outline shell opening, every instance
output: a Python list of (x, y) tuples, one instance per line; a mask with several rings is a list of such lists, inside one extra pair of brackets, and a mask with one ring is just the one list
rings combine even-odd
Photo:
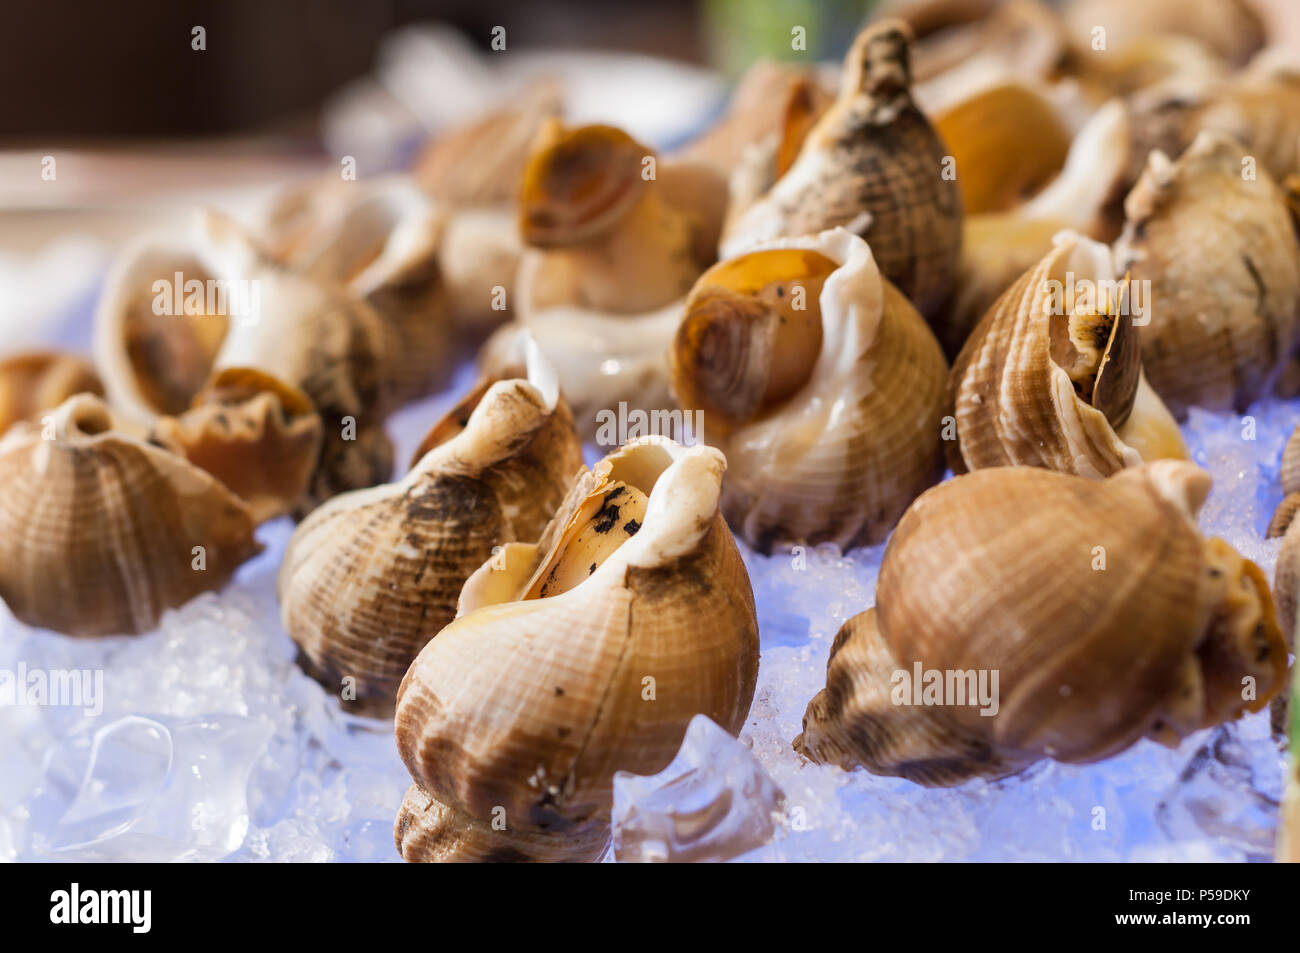
[(702, 276), (688, 302), (686, 316), (677, 333), (672, 354), (674, 385), (683, 405), (717, 418), (729, 426), (738, 426), (782, 404), (810, 381), (823, 345), (821, 294), (825, 282), (839, 266), (832, 259), (808, 249), (776, 249), (751, 253), (715, 266)]
[(94, 398), (78, 400), (71, 405), (63, 431), (65, 436), (75, 436), (93, 437), (109, 432), (113, 426), (108, 407), (101, 401)]
[(546, 562), (538, 570), (523, 596), (524, 600), (545, 598), (569, 591), (591, 575), (624, 543), (639, 531), (646, 515), (648, 496), (637, 487), (619, 480), (606, 480), (590, 493), (581, 503)]
[(1278, 691), (1286, 686), (1287, 649), (1264, 572), (1220, 538), (1205, 540), (1205, 582), (1216, 595), (1213, 612), (1204, 638), (1182, 666), (1177, 683), (1148, 734), (1156, 740), (1172, 746), (1191, 732), (1261, 710)]
[(567, 130), (552, 127), (542, 132), (543, 144), (532, 156), (523, 175), (520, 194), (522, 235), (527, 243), (542, 248), (593, 241), (614, 225), (642, 190), (641, 161), (651, 152), (620, 129), (605, 125), (590, 125)]
[[(159, 279), (170, 283), (179, 279), (183, 286), (170, 292), (164, 313), (158, 314), (158, 294), (142, 283), (139, 291), (129, 303), (123, 321), (124, 349), (141, 396), (157, 413), (176, 414), (185, 410), (206, 381), (229, 326), (222, 299), (225, 293), (222, 283), (209, 281), (206, 272), (193, 268)], [(185, 288), (196, 282), (204, 291), (188, 293)], [(176, 296), (181, 298), (181, 313), (167, 313), (175, 310)]]

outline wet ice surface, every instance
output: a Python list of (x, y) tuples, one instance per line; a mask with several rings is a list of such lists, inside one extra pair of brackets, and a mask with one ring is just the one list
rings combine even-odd
[[(0, 670), (102, 669), (104, 710), (94, 718), (72, 709), (0, 706), (0, 859), (175, 859), (396, 861), (390, 828), (409, 779), (395, 752), (390, 723), (344, 717), (326, 691), (297, 670), (293, 645), (279, 626), (274, 577), (291, 525), (279, 520), (259, 532), (267, 551), (241, 569), (232, 586), (168, 614), (158, 631), (141, 637), (79, 640), (25, 628), (0, 609)], [(756, 698), (740, 739), (785, 796), (783, 829), (771, 843), (743, 855), (744, 860), (1245, 860), (1269, 856), (1283, 759), (1268, 733), (1266, 711), (1226, 729), (1202, 731), (1173, 752), (1147, 741), (1102, 764), (1072, 767), (1044, 761), (1017, 778), (944, 790), (804, 763), (790, 748), (808, 701), (822, 687), (831, 640), (844, 619), (870, 606), (883, 546), (843, 555), (827, 550), (764, 557), (746, 553), (759, 612), (762, 657)], [(1280, 493), (1276, 473), (1284, 441), (1300, 420), (1300, 400), (1253, 407), (1254, 434), (1239, 415), (1194, 412), (1185, 429), (1195, 459), (1216, 477), (1200, 522), (1271, 572), (1279, 543), (1262, 537)], [(466, 368), (444, 395), (403, 411), (391, 423), (404, 463), (424, 431), (471, 380)]]

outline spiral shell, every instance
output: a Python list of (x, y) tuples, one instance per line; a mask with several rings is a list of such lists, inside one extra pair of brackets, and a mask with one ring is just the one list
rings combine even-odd
[(505, 543), (537, 540), (582, 463), (581, 450), (569, 411), (559, 396), (553, 373), (534, 351), (529, 380), (483, 381), (431, 431), (409, 473), (399, 482), (337, 496), (307, 517), (291, 538), (279, 575), (283, 626), (302, 650), (309, 669), (329, 687), (339, 691), (348, 676), (355, 680), (346, 699), (365, 711), (390, 713), (402, 676), (423, 645), (453, 619), (457, 598), (466, 579)]
[(0, 443), (0, 478), (6, 490), (0, 512), (0, 596), (22, 622), (82, 637), (152, 630), (164, 611), (227, 582), (237, 567), (262, 549), (253, 537), (253, 519), (245, 504), (215, 479), (179, 457), (118, 431), (105, 403), (91, 394), (79, 394), (62, 403), (41, 426), (17, 423)]
[[(843, 547), (880, 542), (913, 498), (939, 478), (943, 469), (939, 430), (947, 368), (937, 343), (921, 316), (880, 273), (866, 243), (842, 228), (815, 236), (774, 242), (711, 268), (692, 290), (671, 354), (673, 387), (684, 410), (702, 410), (705, 440), (725, 451), (729, 464), (722, 509), (740, 537), (765, 552), (780, 544), (834, 542)], [(797, 310), (801, 291), (806, 310)]]
[[(409, 792), (395, 831), (399, 849), (407, 860), (455, 859), (458, 851), (485, 858), (597, 860), (608, 840), (613, 778), (619, 769), (644, 774), (661, 770), (674, 758), (692, 716), (703, 712), (733, 734), (743, 724), (753, 695), (758, 663), (757, 622), (747, 573), (717, 506), (725, 461), (716, 450), (645, 438), (626, 445), (579, 476), (539, 544), (507, 546), (504, 570), (486, 564), (465, 585), (458, 617), (421, 650), (399, 692), (395, 729), (399, 751), (419, 790)], [(505, 823), (494, 847), (486, 845), (484, 828), (499, 818)]]
[(212, 273), (229, 282), (257, 282), (259, 307), (251, 314), (233, 321), (213, 363), (214, 371), (243, 367), (260, 371), (306, 394), (321, 418), (322, 440), (309, 487), (296, 509), (303, 513), (339, 492), (384, 482), (393, 472), (392, 448), (382, 424), (396, 402), (392, 373), (398, 340), (392, 327), (370, 305), (338, 286), (317, 280), (277, 263), (232, 220), (211, 211), (199, 219), (200, 254)]
[(953, 365), (949, 383), (954, 409), (955, 439), (947, 442), (948, 459), (955, 473), (995, 466), (1028, 465), (1091, 477), (1107, 476), (1124, 467), (1163, 457), (1187, 457), (1175, 421), (1143, 383), (1139, 333), (1130, 310), (1132, 286), (1117, 277), (1108, 248), (1070, 231), (1057, 235), (1053, 249), (1006, 292), (980, 322)]
[(451, 355), (451, 307), (440, 264), (448, 216), (405, 178), (392, 176), (364, 182), (313, 183), (284, 195), (266, 215), (257, 232), (295, 270), (324, 283), (341, 285), (373, 308), (391, 327), (395, 341), (390, 370), (394, 401), (402, 402), (427, 395), (442, 383)]
[(1142, 332), (1143, 365), (1154, 389), (1181, 419), (1190, 405), (1241, 410), (1269, 391), (1296, 344), (1300, 304), (1300, 246), (1284, 195), (1262, 168), (1254, 180), (1243, 176), (1243, 149), (1239, 143), (1217, 134), (1204, 133), (1173, 163), (1162, 153), (1153, 153), (1141, 180), (1126, 199), (1127, 225), (1115, 247), (1116, 269), (1150, 285), (1150, 324)]
[(1118, 236), (1123, 224), (1122, 200), (1129, 184), (1127, 177), (1132, 140), (1128, 111), (1117, 101), (1110, 101), (1095, 112), (1074, 137), (1059, 175), (1025, 202), (1008, 211), (969, 215), (965, 219), (961, 261), (951, 302), (932, 323), (947, 354), (954, 358), (980, 319), (1023, 273), (1030, 269), (1051, 250), (1054, 235), (1071, 228), (1097, 240), (1111, 241)]
[(885, 21), (860, 34), (846, 58), (840, 96), (808, 134), (796, 161), (761, 199), (728, 224), (721, 243), (721, 257), (732, 258), (762, 241), (817, 233), (840, 225), (865, 238), (871, 245), (881, 271), (927, 317), (935, 315), (950, 291), (960, 253), (962, 210), (956, 181), (942, 174), (946, 148), (912, 100), (908, 47), (911, 31), (900, 21)]
[(80, 358), (69, 354), (41, 351), (15, 354), (0, 360), (0, 436), (18, 421), (33, 420), (44, 411), (53, 409), (75, 394), (86, 393), (103, 397), (103, 385), (93, 367)]
[(543, 133), (524, 178), (521, 202), (521, 230), (528, 247), (520, 264), (515, 319), (486, 344), (479, 363), (484, 373), (497, 376), (513, 372), (502, 349), (520, 327), (529, 331), (556, 369), (582, 435), (594, 436), (600, 412), (624, 405), (646, 411), (671, 408), (665, 356), (679, 317), (682, 298), (713, 257), (725, 194), (724, 179), (706, 167), (657, 160), (653, 152), (620, 130), (607, 126), (563, 127), (555, 123)]
[[(1046, 756), (1064, 762), (1093, 762), (1119, 752), (1144, 736), (1171, 745), (1192, 732), (1261, 709), (1286, 680), (1287, 654), (1263, 573), (1221, 540), (1201, 537), (1194, 517), (1209, 490), (1210, 477), (1189, 463), (1161, 460), (1097, 481), (1024, 467), (996, 468), (958, 477), (924, 494), (902, 519), (884, 555), (874, 608), (849, 620), (836, 637), (828, 666), (827, 688), (811, 701), (796, 748), (812, 759), (942, 786), (1013, 773)], [(935, 693), (915, 695), (923, 684)]]

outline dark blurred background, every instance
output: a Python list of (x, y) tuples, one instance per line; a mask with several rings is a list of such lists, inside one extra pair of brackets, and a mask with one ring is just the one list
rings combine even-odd
[[(810, 25), (810, 52), (836, 54), (841, 33), (848, 34), (870, 4), (866, 1), (658, 0), (651, 2), (610, 2), (606, 0), (197, 0), (102, 0), (69, 3), (46, 0), (4, 0), (0, 47), (0, 133), (8, 145), (51, 138), (195, 136), (308, 126), (329, 94), (372, 69), (380, 38), (405, 25), (436, 19), (460, 28), (470, 42), (487, 51), (493, 26), (506, 25), (509, 48), (593, 47), (611, 51), (635, 51), (719, 68), (731, 74), (758, 49), (789, 53), (789, 22)], [(192, 30), (197, 25), (206, 30), (206, 51), (192, 50)], [(835, 37), (814, 26), (836, 24)]]

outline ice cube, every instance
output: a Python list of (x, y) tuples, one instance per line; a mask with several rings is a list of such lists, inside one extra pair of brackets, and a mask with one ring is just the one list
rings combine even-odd
[(625, 772), (616, 773), (614, 784), (613, 845), (615, 858), (621, 862), (725, 861), (765, 844), (776, 834), (783, 812), (784, 796), (749, 750), (705, 715), (696, 715), (691, 721), (679, 752), (670, 765), (657, 775), (640, 776)]

